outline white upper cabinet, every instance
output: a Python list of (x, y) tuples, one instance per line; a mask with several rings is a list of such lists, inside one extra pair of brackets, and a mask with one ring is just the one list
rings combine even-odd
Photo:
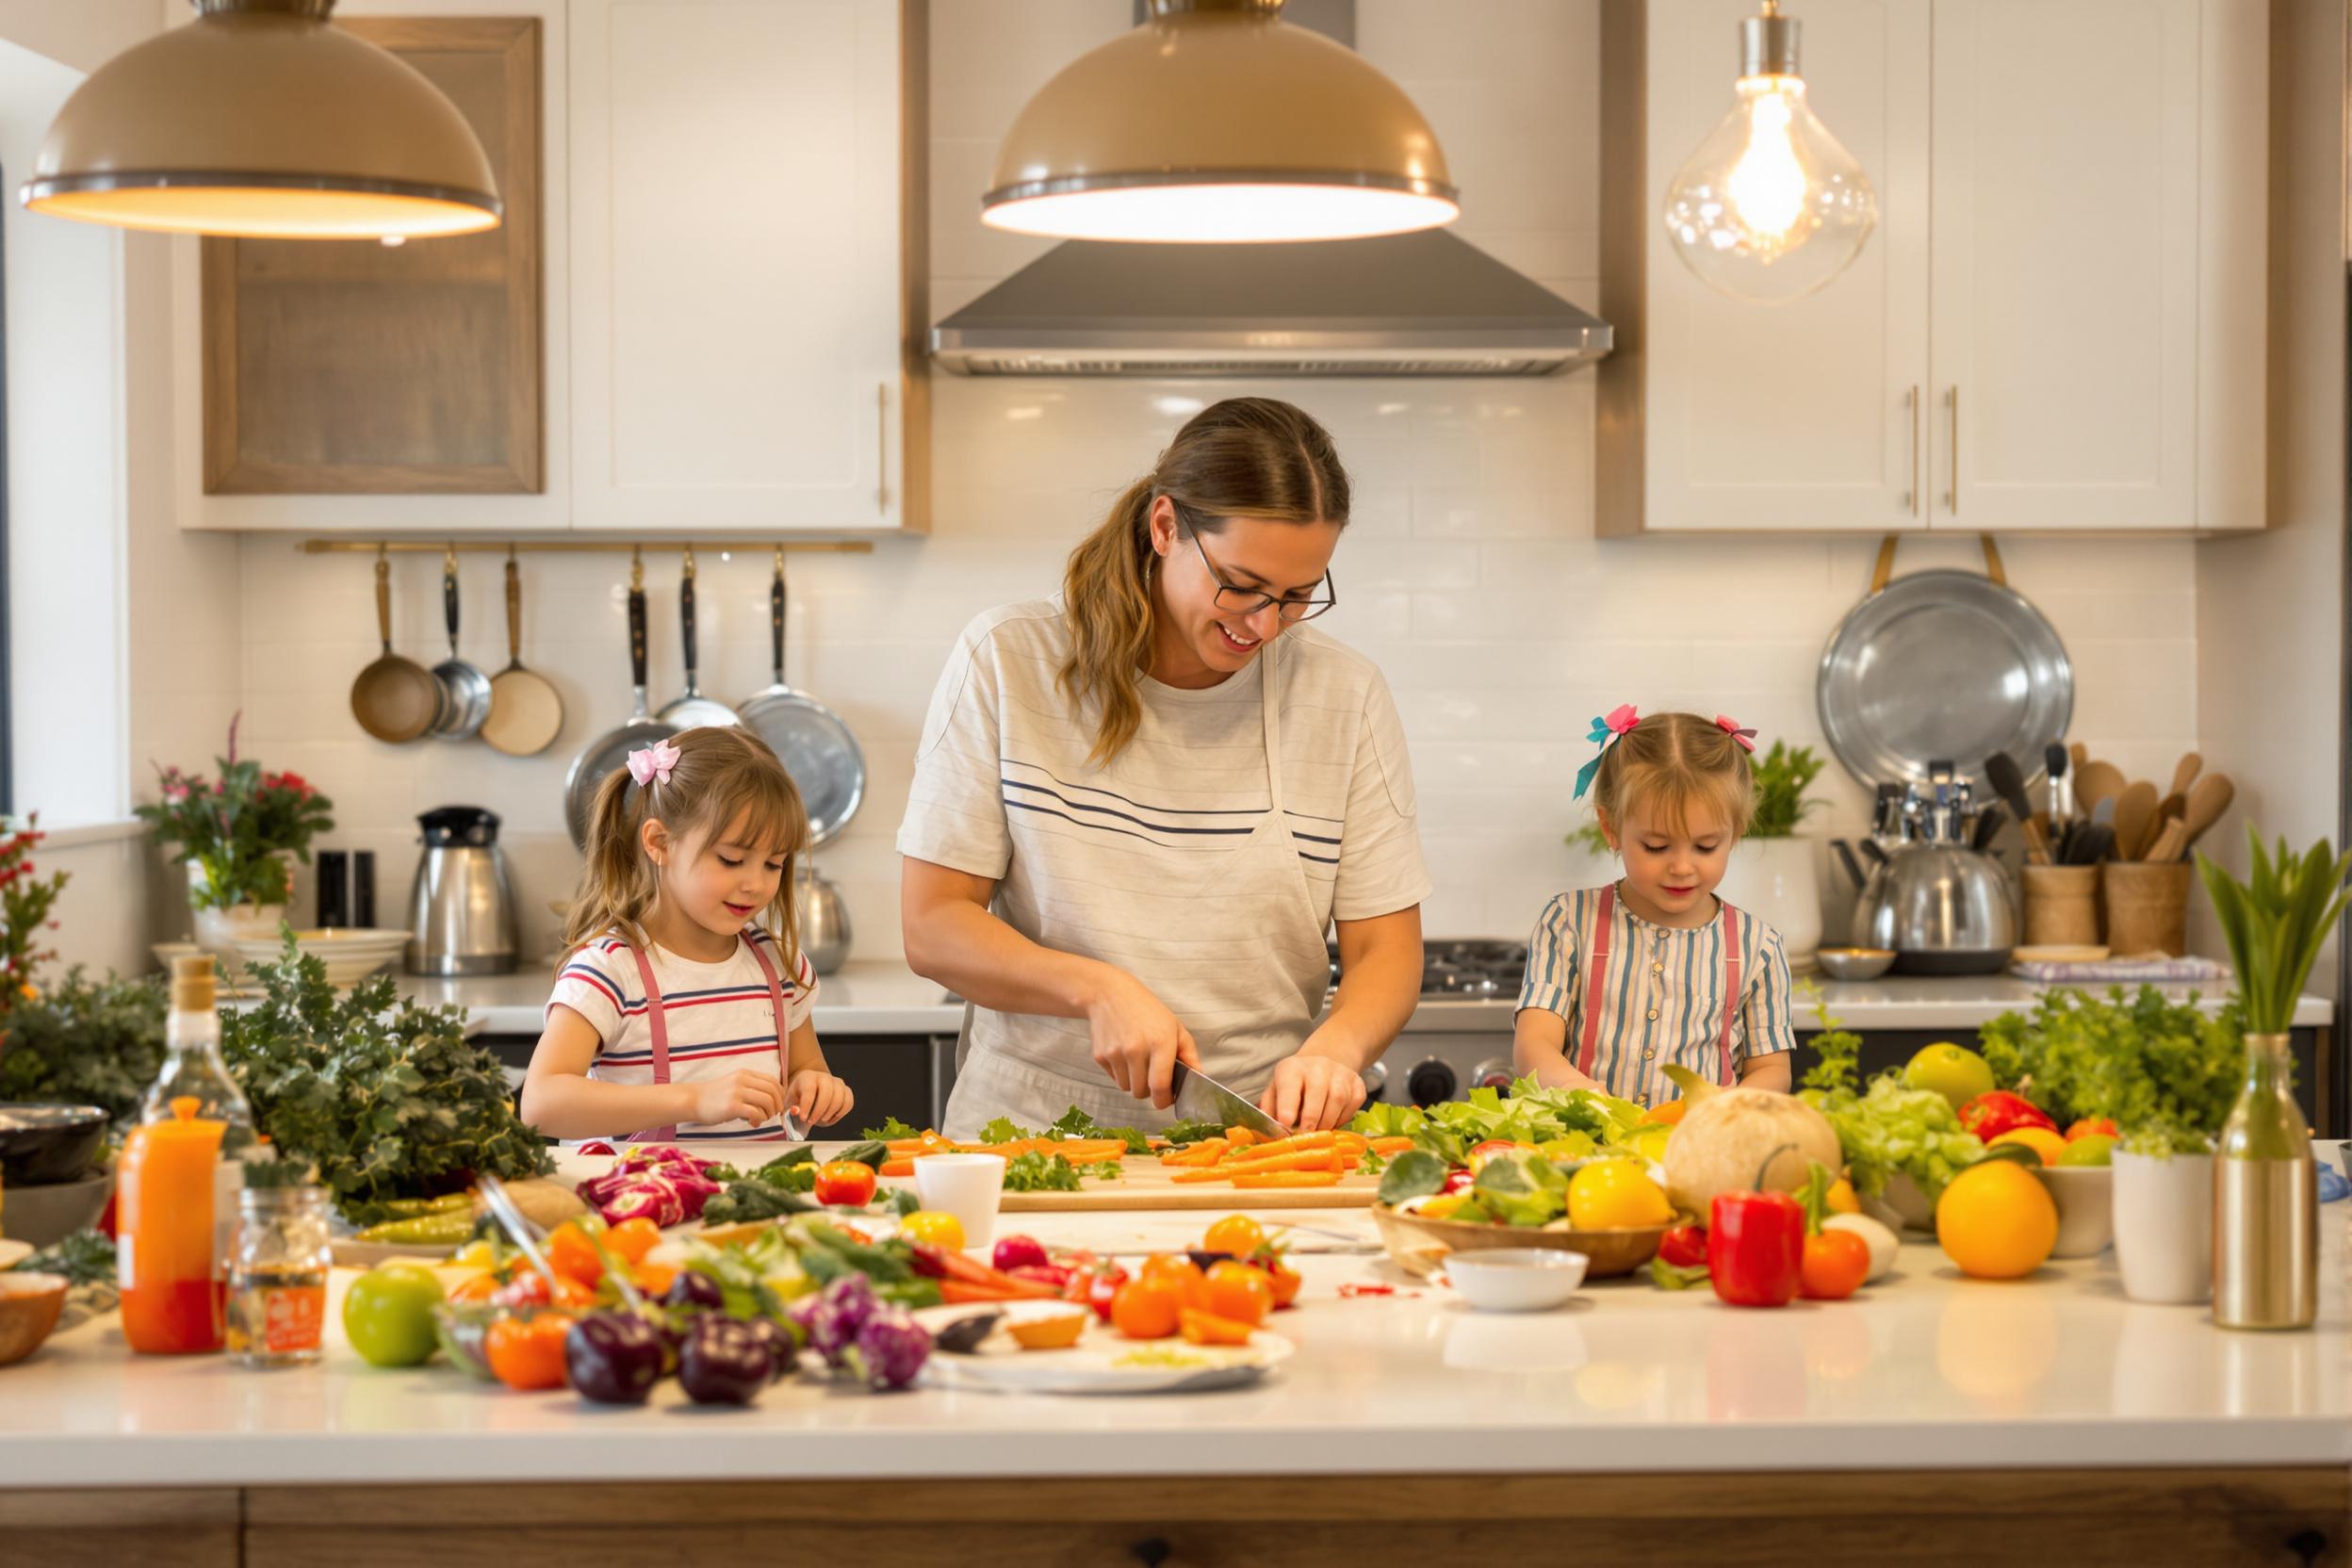
[(906, 502), (907, 388), (902, 381), (901, 20), (897, 0), (571, 0), (573, 517), (580, 529), (689, 531), (721, 530), (858, 531), (919, 526)]
[(1600, 531), (2227, 530), (2262, 526), (2267, 24), (2264, 7), (2223, 0), (1813, 0), (1797, 7), (1810, 102), (1873, 181), (1880, 224), (1854, 265), (1812, 297), (1782, 306), (1749, 304), (1714, 292), (1686, 270), (1666, 241), (1658, 216), (1673, 174), (1729, 105), (1742, 0), (1608, 0), (1604, 313), (1619, 332), (1620, 351), (1601, 366)]

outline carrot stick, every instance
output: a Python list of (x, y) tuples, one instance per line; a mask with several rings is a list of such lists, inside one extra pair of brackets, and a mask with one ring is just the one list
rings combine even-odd
[(1233, 1147), (1243, 1147), (1266, 1141), (1258, 1134), (1247, 1127), (1236, 1125), (1226, 1129), (1225, 1135), (1229, 1144)]
[(1233, 1179), (1233, 1185), (1238, 1189), (1270, 1188), (1320, 1187), (1336, 1185), (1342, 1178), (1337, 1171), (1295, 1169), (1236, 1174)]
[(1177, 1169), (1170, 1180), (1177, 1184), (1194, 1184), (1224, 1181), (1231, 1178), (1233, 1171), (1221, 1166)]
[(1328, 1150), (1332, 1147), (1338, 1135), (1335, 1132), (1327, 1132), (1295, 1135), (1291, 1137), (1258, 1144), (1250, 1151), (1249, 1158), (1255, 1159), (1317, 1149)]
[(1415, 1141), (1411, 1136), (1393, 1136), (1370, 1140), (1369, 1146), (1372, 1152), (1386, 1157), (1392, 1157), (1415, 1148)]
[(877, 1171), (880, 1176), (910, 1178), (914, 1175), (913, 1158), (909, 1156), (889, 1159)]
[(1232, 1175), (1259, 1174), (1274, 1171), (1323, 1170), (1330, 1168), (1334, 1155), (1330, 1150), (1318, 1148), (1273, 1156), (1269, 1158), (1236, 1161), (1219, 1168), (1223, 1173)]

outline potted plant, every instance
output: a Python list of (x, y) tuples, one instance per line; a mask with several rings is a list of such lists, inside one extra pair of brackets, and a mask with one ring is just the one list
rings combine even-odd
[(2289, 1033), (2297, 999), (2322, 945), (2346, 905), (2344, 885), (2352, 856), (2339, 858), (2324, 839), (2297, 858), (2281, 839), (2274, 857), (2249, 824), (2252, 876), (2242, 883), (2200, 853), (2197, 861), (2236, 970), (2246, 1027), (2243, 1082), (2216, 1140), (2212, 1212), (2215, 1242), (2212, 1277), (2214, 1320), (2223, 1328), (2307, 1329), (2315, 1319), (2317, 1293), (2316, 1172), (2303, 1114), (2292, 1097)]
[(1719, 894), (1778, 931), (1792, 969), (1810, 970), (1822, 931), (1817, 845), (1794, 836), (1803, 820), (1822, 803), (1805, 795), (1825, 764), (1810, 746), (1790, 747), (1778, 740), (1752, 762), (1756, 807), (1749, 829), (1734, 851)]
[(187, 865), (197, 942), (220, 957), (230, 973), (241, 968), (237, 939), (273, 932), (282, 921), (292, 888), (292, 859), (308, 860), (308, 846), (315, 834), (333, 828), (332, 802), (296, 773), (265, 771), (256, 760), (237, 758), (235, 722), (231, 725), (227, 756), (217, 759), (218, 778), (184, 774), (177, 766), (159, 768), (159, 801), (135, 807), (136, 814), (152, 825), (157, 840), (178, 845), (174, 859)]

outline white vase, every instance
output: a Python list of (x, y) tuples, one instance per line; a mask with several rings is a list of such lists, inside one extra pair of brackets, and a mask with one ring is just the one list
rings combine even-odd
[(2126, 1296), (2138, 1301), (2192, 1304), (2208, 1299), (2212, 1287), (2213, 1162), (2211, 1154), (2178, 1154), (2168, 1159), (2116, 1151), (2113, 1165), (2114, 1247)]
[(223, 977), (234, 980), (245, 972), (245, 963), (237, 942), (275, 936), (288, 906), (284, 904), (257, 905), (246, 902), (224, 908), (204, 906), (200, 900), (208, 881), (200, 862), (187, 862), (195, 943), (218, 958)]
[(1800, 972), (1811, 969), (1821, 940), (1822, 925), (1816, 841), (1800, 838), (1743, 839), (1734, 849), (1718, 896), (1778, 931), (1790, 966)]

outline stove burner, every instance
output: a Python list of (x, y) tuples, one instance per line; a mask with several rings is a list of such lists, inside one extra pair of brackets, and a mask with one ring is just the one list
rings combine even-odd
[[(1425, 942), (1425, 963), (1421, 997), (1472, 1001), (1509, 1000), (1517, 997), (1523, 982), (1528, 950), (1525, 943), (1490, 939), (1450, 939)], [(1331, 982), (1336, 985), (1340, 972), (1336, 948), (1332, 943)]]

